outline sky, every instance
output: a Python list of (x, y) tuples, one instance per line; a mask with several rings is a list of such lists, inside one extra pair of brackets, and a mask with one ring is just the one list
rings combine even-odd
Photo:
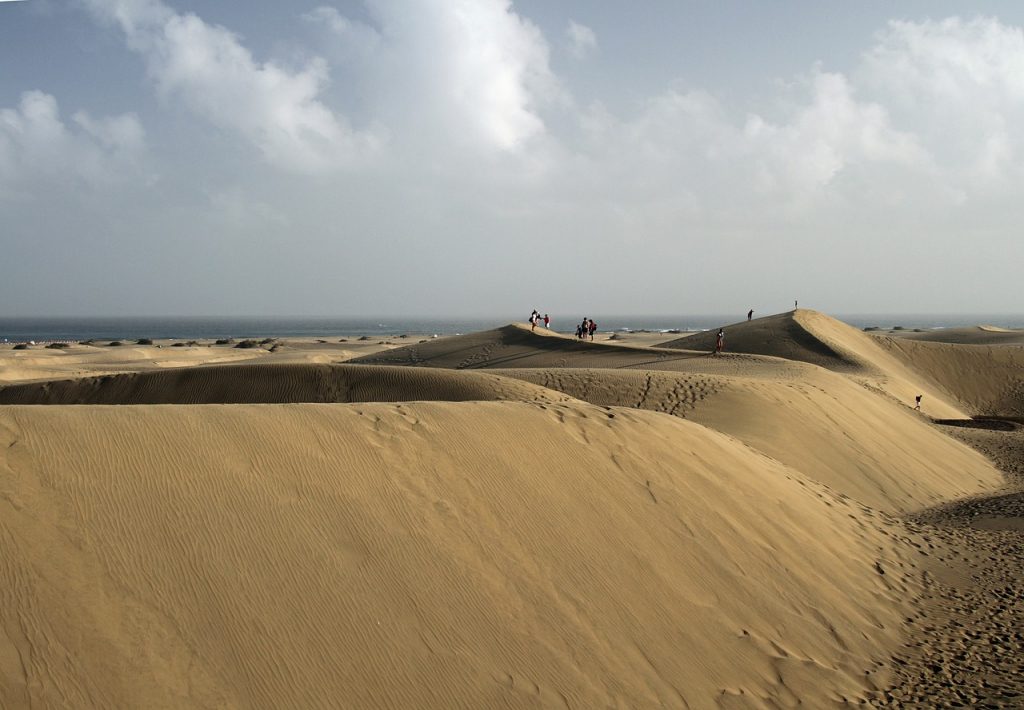
[(1023, 313), (1019, 285), (1024, 251), (1024, 3), (864, 0), (854, 3), (649, 0), (643, 3), (539, 0), (291, 0), (25, 0), (0, 3), (0, 316), (270, 315), (483, 317), (541, 311), (570, 314), (768, 314), (799, 305), (833, 313)]

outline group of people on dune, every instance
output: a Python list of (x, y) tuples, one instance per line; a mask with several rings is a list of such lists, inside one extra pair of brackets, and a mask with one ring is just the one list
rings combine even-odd
[(598, 325), (591, 319), (584, 317), (581, 323), (577, 326), (576, 333), (576, 337), (579, 339), (585, 340), (588, 336), (592, 342)]
[(550, 324), (551, 320), (548, 314), (541, 315), (535, 308), (531, 314), (529, 321), (531, 325), (531, 330), (535, 330), (536, 327), (541, 324), (546, 328), (550, 328)]
[[(589, 338), (592, 342), (598, 325), (591, 319), (584, 317), (581, 323), (577, 325), (576, 332), (576, 338), (583, 340)], [(535, 330), (540, 325), (547, 329), (551, 329), (551, 317), (546, 313), (542, 315), (535, 308), (530, 315), (529, 322), (531, 326), (531, 330)]]

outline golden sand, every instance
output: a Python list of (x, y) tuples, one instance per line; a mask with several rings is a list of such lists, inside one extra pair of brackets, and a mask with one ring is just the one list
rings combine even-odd
[[(0, 437), (0, 707), (734, 707), (823, 706), (872, 699), (892, 681), (891, 657), (903, 645), (933, 550), (926, 534), (900, 517), (934, 504), (994, 490), (1004, 481), (990, 461), (930, 421), (1020, 411), (1023, 396), (1013, 383), (1021, 349), (878, 338), (808, 310), (727, 327), (727, 353), (713, 357), (699, 334), (654, 348), (625, 342), (588, 343), (515, 324), (478, 334), (376, 348), (283, 341), (276, 351), (206, 346), (0, 351)], [(913, 393), (925, 393), (923, 412), (912, 411)]]

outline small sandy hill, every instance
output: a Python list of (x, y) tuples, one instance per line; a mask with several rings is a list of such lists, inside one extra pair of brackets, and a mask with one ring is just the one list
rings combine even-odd
[(948, 328), (918, 332), (902, 331), (898, 332), (888, 331), (886, 335), (903, 339), (916, 341), (945, 343), (967, 345), (1024, 345), (1024, 330), (1005, 329), (995, 326), (982, 325), (978, 326), (959, 328)]
[(414, 365), (458, 369), (469, 369), (485, 367), (512, 367), (552, 365), (556, 362), (568, 362), (568, 358), (597, 362), (607, 359), (610, 364), (616, 361), (634, 359), (652, 359), (649, 348), (615, 344), (599, 341), (583, 341), (545, 329), (531, 330), (530, 325), (514, 323), (495, 329), (416, 344), (351, 360), (356, 363)]
[(568, 400), (567, 396), (518, 380), (480, 372), (457, 373), (438, 369), (347, 365), (269, 364), (261, 361), (257, 363), (169, 369), (55, 381), (25, 383), (0, 387), (0, 404), (213, 404), (319, 402), (512, 400), (546, 402)]
[(806, 367), (799, 378), (778, 379), (725, 376), (719, 374), (591, 369), (498, 369), (496, 373), (525, 380), (595, 404), (646, 409), (686, 418), (730, 435), (752, 447), (875, 509), (904, 514), (953, 498), (979, 494), (1001, 484), (1001, 476), (980, 454), (948, 437), (908, 407), (876, 394), (847, 377), (819, 368)]
[[(924, 411), (935, 418), (955, 418), (968, 416), (959, 401), (949, 396), (949, 392), (907, 365), (903, 358), (895, 357), (893, 352), (879, 343), (879, 339), (838, 320), (813, 310), (801, 309), (726, 327), (726, 350), (750, 352), (806, 362), (855, 377), (862, 384), (905, 404), (912, 404), (917, 393), (924, 395)], [(659, 347), (691, 347), (691, 336), (664, 344)], [(709, 349), (714, 344), (715, 332), (700, 335), (710, 341)]]
[(908, 600), (919, 590), (909, 574), (921, 553), (896, 523), (831, 492), (798, 472), (703, 426), (654, 413), (586, 404), (466, 403), (0, 408), (0, 705), (7, 707), (572, 707), (819, 707), (866, 700), (865, 689), (887, 685), (879, 669), (897, 647)]
[[(842, 347), (844, 338), (836, 340), (820, 332), (820, 326), (824, 325), (816, 311), (799, 310), (731, 324), (724, 326), (726, 351), (759, 354), (806, 362), (835, 370), (857, 370), (861, 365), (853, 353)], [(678, 338), (662, 343), (657, 347), (709, 351), (716, 347), (717, 329)]]
[(647, 346), (595, 341), (580, 341), (573, 337), (539, 329), (532, 333), (526, 324), (511, 324), (500, 328), (403, 347), (347, 361), (356, 364), (408, 365), (454, 369), (529, 368), (622, 368), (736, 374), (743, 372), (768, 377), (796, 377), (805, 368), (804, 364), (753, 355), (733, 354), (727, 357), (711, 357), (708, 353), (652, 348)]
[(970, 345), (935, 342), (923, 342), (901, 338), (876, 337), (879, 345), (917, 373), (920, 379), (930, 382), (933, 388), (943, 393), (971, 415), (1024, 418), (1024, 348), (1016, 345)]
[(22, 382), (36, 380), (56, 379), (142, 370), (160, 367), (180, 367), (196, 365), (246, 361), (266, 355), (266, 351), (203, 347), (163, 348), (152, 346), (126, 346), (121, 347), (93, 346), (76, 346), (67, 350), (56, 350), (0, 351), (0, 383)]

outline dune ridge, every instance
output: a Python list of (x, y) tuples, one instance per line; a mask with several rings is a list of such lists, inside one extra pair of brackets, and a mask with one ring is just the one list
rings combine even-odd
[(348, 365), (278, 364), (260, 362), (242, 365), (237, 364), (145, 371), (52, 381), (15, 384), (0, 387), (0, 404), (92, 405), (97, 404), (216, 404), (399, 401), (428, 400), (461, 401), (473, 400), (564, 401), (568, 398), (555, 392), (520, 381), (482, 372), (454, 373), (438, 369)]

